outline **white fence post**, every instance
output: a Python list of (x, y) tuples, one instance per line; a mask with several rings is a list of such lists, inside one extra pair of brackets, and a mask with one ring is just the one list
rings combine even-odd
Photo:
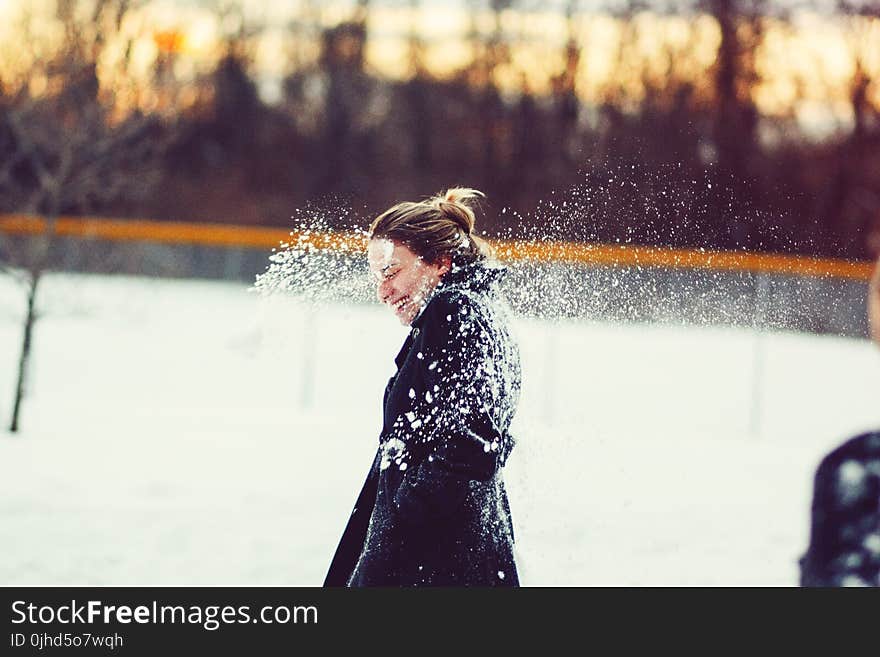
[(306, 302), (304, 315), (303, 334), (301, 344), (302, 353), (301, 374), (300, 406), (301, 410), (310, 410), (314, 404), (316, 380), (317, 321), (317, 313), (314, 303)]
[(556, 364), (556, 360), (557, 344), (558, 338), (554, 329), (558, 329), (552, 320), (545, 319), (545, 343), (544, 366), (544, 410), (545, 422), (552, 425), (555, 421), (556, 404), (555, 401), (556, 390), (555, 381), (558, 374)]
[(768, 294), (769, 290), (767, 277), (761, 272), (755, 272), (755, 297), (753, 321), (754, 340), (752, 378), (752, 387), (750, 417), (750, 434), (754, 437), (759, 437), (761, 432), (761, 424), (763, 410), (765, 355), (765, 338), (764, 333), (767, 317)]

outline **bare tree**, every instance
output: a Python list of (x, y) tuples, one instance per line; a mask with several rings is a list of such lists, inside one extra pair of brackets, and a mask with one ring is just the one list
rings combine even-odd
[(757, 62), (757, 54), (765, 36), (767, 11), (766, 0), (704, 0), (703, 5), (716, 22), (721, 33), (715, 66), (712, 71), (714, 93), (715, 117), (713, 136), (718, 155), (719, 166), (740, 179), (745, 178), (749, 159), (755, 146), (759, 115), (754, 98), (754, 91), (761, 81), (761, 74)]
[(839, 0), (838, 9), (854, 71), (849, 81), (847, 93), (852, 113), (852, 127), (848, 135), (838, 146), (839, 165), (823, 191), (819, 212), (823, 239), (828, 240), (836, 237), (864, 235), (870, 231), (871, 224), (880, 214), (880, 177), (877, 173), (878, 158), (877, 151), (880, 140), (880, 107), (872, 100), (870, 91), (873, 85), (880, 84), (869, 62), (877, 51), (875, 31), (876, 23), (880, 18), (880, 3), (876, 0), (859, 1)]
[[(18, 432), (35, 324), (39, 316), (37, 309), (38, 290), (45, 272), (55, 263), (57, 242), (56, 226), (59, 215), (100, 211), (114, 203), (135, 201), (144, 197), (159, 179), (161, 158), (170, 133), (157, 117), (145, 115), (135, 109), (121, 115), (112, 93), (103, 93), (97, 72), (97, 61), (110, 31), (118, 28), (131, 3), (126, 0), (100, 0), (88, 5), (94, 12), (83, 21), (74, 0), (59, 0), (56, 17), (64, 30), (63, 42), (51, 57), (35, 60), (28, 74), (4, 81), (0, 104), (0, 210), (36, 216), (43, 224), (40, 233), (19, 243), (13, 252), (0, 253), (4, 271), (13, 272), (26, 290), (27, 300), (10, 432)], [(46, 83), (41, 93), (34, 93), (31, 81), (40, 76)]]

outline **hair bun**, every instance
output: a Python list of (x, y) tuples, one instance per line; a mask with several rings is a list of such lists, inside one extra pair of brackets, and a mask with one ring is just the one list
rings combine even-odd
[(469, 188), (450, 188), (443, 194), (436, 196), (434, 200), (437, 208), (448, 218), (453, 221), (470, 237), (475, 225), (475, 215), (470, 202), (474, 200), (485, 196), (482, 192)]
[(476, 200), (486, 196), (481, 192), (472, 188), (456, 187), (418, 202), (404, 202), (396, 204), (381, 214), (371, 223), (369, 231), (371, 239), (384, 238), (403, 244), (432, 265), (445, 256), (456, 256), (463, 262), (474, 262), (494, 256), (492, 248), (485, 240), (474, 234), (475, 214), (472, 206)]
[(441, 200), (438, 204), (438, 208), (449, 219), (458, 225), (458, 227), (468, 235), (472, 232), (474, 225), (473, 219), (469, 216), (468, 209), (457, 203), (446, 200)]

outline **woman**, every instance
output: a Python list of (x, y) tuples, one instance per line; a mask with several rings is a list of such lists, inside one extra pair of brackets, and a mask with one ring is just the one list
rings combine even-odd
[[(835, 449), (822, 460), (815, 474), (811, 515), (810, 545), (801, 560), (801, 586), (880, 586), (880, 430), (852, 438)], [(880, 347), (880, 259), (878, 259), (869, 287), (867, 309), (871, 336)]]
[(377, 297), (411, 330), (395, 360), (398, 372), (389, 380), (384, 393), (384, 420), (378, 450), (327, 574), (324, 586), (518, 586), (518, 576), (513, 554), (513, 526), (501, 471), (513, 442), (508, 430), (519, 399), (521, 376), (519, 356), (497, 288), (504, 269), (490, 263), (488, 246), (473, 234), (475, 217), (469, 204), (482, 193), (468, 189), (451, 189), (444, 194), (422, 202), (396, 204), (372, 222), (367, 256), (371, 272), (377, 279)]

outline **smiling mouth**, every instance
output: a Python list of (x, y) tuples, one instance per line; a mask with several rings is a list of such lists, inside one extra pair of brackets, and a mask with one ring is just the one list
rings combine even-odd
[(392, 309), (396, 312), (401, 311), (409, 300), (409, 297), (405, 296), (392, 305)]

